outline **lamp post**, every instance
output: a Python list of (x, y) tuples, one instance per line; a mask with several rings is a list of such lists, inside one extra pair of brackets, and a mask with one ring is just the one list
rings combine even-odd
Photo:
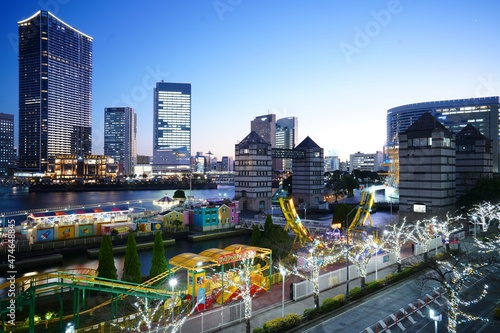
[(286, 271), (284, 267), (280, 265), (279, 269), (280, 273), (282, 276), (282, 317), (284, 317), (284, 310), (285, 286), (285, 281)]
[(174, 289), (177, 283), (177, 280), (174, 278), (173, 278), (169, 280), (169, 285), (171, 286), (172, 290), (172, 296), (171, 300), (172, 306), (172, 325), (174, 321), (175, 299), (174, 290)]
[(476, 215), (472, 215), (472, 218), (474, 222), (474, 238), (477, 239), (477, 227), (476, 225), (477, 221), (477, 217)]
[(350, 220), (348, 219), (350, 214), (355, 211), (358, 207), (354, 207), (346, 216), (345, 225), (346, 223), (346, 291), (345, 300), (347, 301), (349, 297), (349, 284), (350, 280), (349, 273), (349, 227), (348, 221)]
[(376, 253), (375, 256), (375, 280), (379, 279), (378, 278), (378, 255), (379, 247), (377, 243), (375, 246)]
[(442, 315), (440, 314), (435, 313), (433, 309), (430, 309), (429, 312), (429, 317), (434, 321), (435, 325), (435, 333), (439, 332), (438, 331), (438, 322), (442, 320)]

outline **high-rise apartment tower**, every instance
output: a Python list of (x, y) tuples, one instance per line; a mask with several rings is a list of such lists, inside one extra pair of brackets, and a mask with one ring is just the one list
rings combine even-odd
[(136, 114), (133, 108), (127, 107), (110, 107), (105, 109), (104, 118), (105, 116), (104, 133), (104, 155), (112, 157), (118, 166), (118, 174), (127, 176), (134, 173), (134, 167), (137, 162), (136, 139), (137, 130), (136, 126), (137, 122)]
[(19, 46), (19, 169), (27, 171), (49, 171), (55, 157), (62, 154), (74, 154), (80, 156), (91, 153), (92, 103), (92, 38), (62, 21), (47, 11), (40, 11), (28, 18), (18, 22)]

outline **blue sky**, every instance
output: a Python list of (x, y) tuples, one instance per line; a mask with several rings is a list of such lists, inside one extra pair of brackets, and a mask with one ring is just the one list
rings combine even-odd
[(156, 81), (192, 83), (192, 153), (211, 151), (215, 157), (234, 156), (235, 144), (249, 134), (251, 121), (257, 116), (275, 112), (278, 118), (295, 116), (299, 119), (298, 142), (308, 136), (327, 152), (334, 151), (344, 160), (357, 151), (368, 153), (383, 149), (386, 133), (386, 111), (392, 107), (418, 102), (500, 95), (499, 3), (495, 1), (441, 1), (419, 0), (362, 1), (222, 0), (190, 1), (186, 0), (104, 1), (62, 0), (23, 0), (4, 3), (4, 17), (0, 22), (0, 57), (2, 69), (0, 112), (18, 114), (17, 22), (30, 16), (40, 9), (48, 10), (60, 19), (93, 37), (93, 153), (103, 153), (103, 109), (109, 106), (133, 106), (138, 114), (138, 153), (152, 155), (153, 88)]

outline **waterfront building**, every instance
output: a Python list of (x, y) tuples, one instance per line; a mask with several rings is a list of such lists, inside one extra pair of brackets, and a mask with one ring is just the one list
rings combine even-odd
[(14, 115), (12, 114), (0, 113), (0, 176), (6, 176), (11, 173), (13, 168), (15, 159), (14, 138)]
[(223, 156), (221, 162), (221, 170), (219, 171), (223, 171), (232, 172), (234, 169), (234, 161), (232, 157), (227, 156)]
[(477, 181), (482, 178), (485, 179), (491, 177), (493, 165), (492, 156), (492, 141), (483, 135), (473, 125), (469, 124), (464, 128), (455, 136), (456, 146), (456, 197), (459, 198), (465, 194), (476, 185)]
[(324, 201), (324, 155), (323, 148), (319, 147), (308, 135), (294, 150), (303, 152), (303, 158), (293, 158), (293, 191), (292, 196), (296, 205), (305, 209), (312, 207), (317, 208)]
[(383, 164), (384, 160), (384, 154), (380, 151), (375, 152), (377, 153), (371, 154), (367, 154), (359, 152), (354, 154), (350, 154), (350, 159), (349, 163), (350, 163), (349, 169), (352, 173), (353, 170), (370, 171), (375, 172), (381, 169), (381, 165)]
[(137, 117), (133, 108), (127, 107), (107, 107), (104, 111), (104, 155), (109, 156), (113, 158), (118, 167), (118, 174), (128, 176), (134, 173), (134, 167), (137, 163)]
[(47, 11), (39, 11), (32, 16), (18, 22), (19, 44), (19, 149), (19, 169), (23, 171), (41, 172), (50, 171), (57, 155), (68, 154), (83, 156), (91, 153), (92, 121), (92, 38), (64, 22)]
[(497, 96), (487, 97), (426, 102), (404, 105), (387, 110), (387, 133), (386, 144), (391, 145), (397, 142), (398, 133), (405, 131), (408, 127), (416, 121), (425, 113), (429, 113), (433, 116), (450, 131), (456, 134), (469, 124), (473, 125), (475, 128), (487, 138), (492, 140), (493, 168), (493, 172), (499, 172), (500, 158), (500, 133), (499, 112), (500, 98)]
[(232, 228), (238, 223), (238, 202), (230, 202), (232, 203), (224, 204), (193, 207), (193, 223), (192, 228), (194, 231), (201, 232), (222, 230)]
[(240, 209), (244, 210), (257, 211), (265, 210), (271, 208), (272, 187), (272, 149), (271, 144), (266, 141), (254, 131), (249, 134), (242, 141), (235, 145), (235, 174), (234, 178), (235, 184), (235, 198), (239, 198)]
[(58, 182), (67, 181), (72, 181), (77, 180), (84, 183), (91, 183), (108, 181), (117, 177), (117, 167), (112, 157), (101, 155), (94, 155), (90, 154), (85, 156), (73, 155), (58, 155), (55, 160), (54, 166), (53, 179)]
[(431, 217), (454, 212), (456, 199), (455, 190), (456, 169), (455, 165), (456, 153), (454, 134), (429, 113), (425, 113), (403, 132), (399, 133), (399, 211), (401, 218), (412, 214), (414, 219), (420, 219), (424, 217)]
[(157, 83), (154, 89), (153, 149), (153, 173), (158, 174), (163, 174), (171, 172), (190, 171), (191, 141), (191, 84), (181, 83), (169, 83), (161, 81)]

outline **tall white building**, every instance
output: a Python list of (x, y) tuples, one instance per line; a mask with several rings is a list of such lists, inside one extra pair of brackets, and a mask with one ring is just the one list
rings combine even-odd
[(137, 163), (137, 118), (133, 108), (127, 107), (110, 107), (105, 109), (104, 115), (105, 119), (104, 128), (104, 155), (112, 157), (118, 166), (118, 174), (127, 176), (134, 173), (134, 167)]
[(153, 140), (153, 172), (159, 174), (169, 172), (186, 171), (190, 170), (191, 143), (191, 84), (181, 83), (169, 83), (161, 81), (157, 83), (154, 92), (154, 117)]

